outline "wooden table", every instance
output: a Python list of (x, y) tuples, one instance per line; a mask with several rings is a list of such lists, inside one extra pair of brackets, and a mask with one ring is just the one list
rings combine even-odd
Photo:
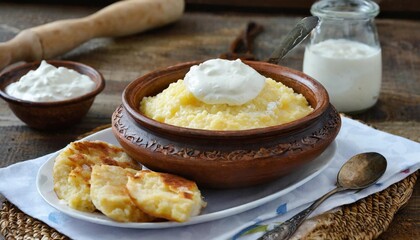
[[(121, 102), (121, 94), (125, 86), (137, 77), (152, 70), (185, 61), (215, 58), (220, 54), (228, 51), (228, 47), (232, 41), (244, 28), (248, 21), (254, 21), (263, 25), (265, 29), (257, 38), (255, 44), (255, 55), (260, 59), (267, 58), (286, 32), (303, 16), (282, 14), (222, 11), (212, 12), (194, 11), (188, 10), (179, 22), (163, 28), (132, 36), (113, 39), (95, 39), (60, 57), (64, 59), (82, 62), (98, 69), (106, 78), (106, 88), (97, 98), (89, 113), (79, 124), (67, 129), (50, 132), (42, 132), (28, 128), (14, 116), (4, 101), (0, 101), (0, 168), (14, 163), (37, 157), (60, 149), (80, 135), (102, 125), (110, 123), (111, 114)], [(379, 102), (367, 112), (352, 117), (366, 122), (381, 130), (403, 136), (418, 142), (420, 141), (420, 20), (376, 19), (383, 52), (383, 82)], [(0, 3), (0, 41), (8, 41), (20, 30), (59, 19), (81, 17), (97, 11), (101, 6), (67, 6), (40, 4), (24, 4)], [(388, 230), (381, 235), (380, 239), (419, 239), (420, 231), (420, 184), (417, 183), (408, 205), (398, 213)], [(301, 70), (304, 47), (304, 43), (289, 54), (283, 65)]]

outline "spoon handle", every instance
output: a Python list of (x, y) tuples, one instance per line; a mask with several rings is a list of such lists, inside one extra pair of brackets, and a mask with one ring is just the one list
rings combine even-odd
[(305, 39), (310, 32), (318, 25), (319, 18), (315, 16), (310, 16), (302, 19), (298, 23), (286, 36), (276, 50), (275, 50), (267, 61), (267, 62), (277, 64), (288, 52)]
[(259, 240), (282, 240), (289, 239), (302, 223), (307, 217), (311, 213), (325, 200), (332, 195), (338, 192), (345, 190), (345, 189), (341, 187), (337, 187), (324, 195), (318, 199), (312, 204), (307, 208), (303, 210), (294, 216), (290, 219), (277, 226), (273, 229), (265, 233)]

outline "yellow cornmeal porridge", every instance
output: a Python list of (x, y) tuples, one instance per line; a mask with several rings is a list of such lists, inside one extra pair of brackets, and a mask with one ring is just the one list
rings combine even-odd
[(250, 101), (240, 106), (232, 106), (225, 104), (207, 104), (196, 99), (193, 95), (185, 86), (182, 79), (170, 84), (168, 88), (155, 96), (143, 98), (140, 104), (140, 111), (149, 117), (158, 121), (173, 125), (190, 128), (213, 130), (241, 130), (271, 126), (289, 122), (304, 117), (314, 110), (309, 106), (307, 101), (303, 95), (294, 93), (293, 89), (271, 79), (267, 77), (265, 86), (257, 97)]

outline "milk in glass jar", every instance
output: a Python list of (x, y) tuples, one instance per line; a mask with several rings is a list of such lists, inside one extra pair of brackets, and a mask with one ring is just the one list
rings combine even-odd
[(310, 43), (306, 46), (303, 65), (303, 71), (307, 74), (322, 83), (329, 93), (331, 103), (341, 112), (352, 113), (361, 112), (373, 106), (377, 102), (381, 88), (382, 70), (381, 49), (374, 21), (375, 16), (379, 13), (379, 6), (374, 2), (367, 0), (322, 0), (313, 4), (311, 8), (311, 13), (321, 19), (317, 27), (311, 34)]

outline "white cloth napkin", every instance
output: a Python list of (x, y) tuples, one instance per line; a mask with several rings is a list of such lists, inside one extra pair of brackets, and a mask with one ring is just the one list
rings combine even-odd
[(57, 230), (73, 239), (99, 239), (104, 240), (113, 239), (182, 239), (186, 240), (205, 239), (255, 239), (279, 223), (288, 219), (322, 195), (335, 187), (336, 175), (342, 164), (349, 158), (357, 153), (375, 151), (380, 153), (386, 157), (388, 161), (387, 171), (377, 184), (359, 192), (350, 191), (337, 194), (330, 198), (319, 207), (312, 215), (316, 215), (341, 205), (354, 202), (371, 194), (382, 190), (394, 183), (403, 179), (420, 168), (420, 144), (401, 137), (376, 130), (357, 121), (342, 116), (343, 123), (339, 134), (336, 139), (338, 147), (331, 165), (310, 181), (289, 193), (266, 204), (239, 214), (210, 222), (187, 226), (163, 229), (131, 229), (106, 226), (87, 222), (70, 217), (56, 210), (44, 201), (37, 191), (36, 186), (36, 179), (37, 171), (50, 155), (22, 162), (0, 169), (0, 193), (25, 213), (46, 223)]

